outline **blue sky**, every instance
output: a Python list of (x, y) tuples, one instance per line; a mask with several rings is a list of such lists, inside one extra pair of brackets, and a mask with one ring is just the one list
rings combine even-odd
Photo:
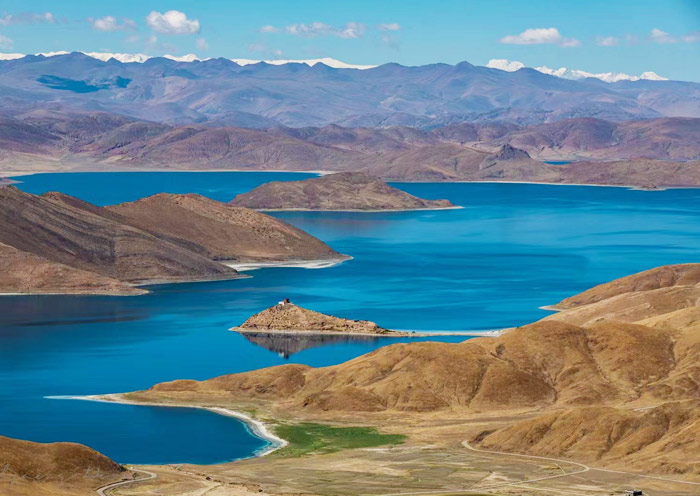
[(0, 52), (30, 53), (65, 50), (125, 52), (154, 55), (195, 53), (201, 57), (306, 59), (328, 56), (354, 64), (379, 64), (387, 62), (416, 65), (438, 62), (454, 63), (465, 60), (484, 66), (492, 58), (518, 60), (529, 66), (569, 67), (594, 72), (620, 71), (636, 75), (649, 70), (673, 79), (700, 81), (700, 0), (589, 0), (585, 1), (509, 0), (474, 1), (464, 0), (355, 0), (347, 2), (274, 0), (201, 0), (197, 2), (149, 0), (129, 0), (93, 2), (70, 0), (27, 0), (21, 5), (0, 1)]

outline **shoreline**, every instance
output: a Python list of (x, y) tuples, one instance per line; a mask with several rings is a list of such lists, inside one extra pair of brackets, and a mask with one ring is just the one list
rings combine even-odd
[(386, 333), (337, 332), (335, 331), (311, 330), (254, 329), (235, 326), (228, 329), (229, 331), (236, 332), (242, 335), (251, 334), (267, 334), (285, 336), (346, 336), (395, 338), (408, 337), (432, 337), (457, 336), (480, 337), (498, 337), (511, 328), (477, 331), (443, 331), (439, 330), (431, 331), (409, 330), (390, 330)]
[(222, 407), (207, 406), (186, 404), (144, 402), (140, 402), (129, 400), (123, 397), (123, 393), (110, 393), (112, 394), (92, 395), (74, 395), (44, 396), (45, 399), (91, 401), (95, 402), (143, 406), (174, 408), (190, 408), (206, 410), (221, 415), (235, 418), (244, 423), (249, 433), (269, 443), (264, 449), (254, 452), (251, 456), (225, 462), (217, 462), (213, 464), (227, 463), (248, 458), (264, 457), (282, 448), (287, 446), (289, 442), (273, 433), (270, 425), (247, 414), (234, 410)]
[(427, 211), (437, 211), (463, 209), (466, 207), (462, 206), (456, 205), (451, 207), (440, 207), (430, 208), (432, 207), (420, 208), (392, 209), (316, 209), (294, 208), (268, 209), (253, 209), (260, 212), (314, 212), (318, 213), (331, 212), (342, 212), (363, 213), (402, 212)]
[[(72, 169), (68, 170), (47, 170), (25, 171), (13, 171), (15, 170), (4, 171), (0, 170), (0, 179), (4, 178), (11, 180), (15, 177), (19, 177), (43, 174), (89, 173), (118, 173), (151, 172), (201, 173), (232, 172), (269, 173), (292, 173), (315, 174), (320, 176), (334, 174), (341, 171), (317, 170), (280, 170), (268, 169), (264, 170), (238, 169), (174, 169), (152, 168), (143, 168), (127, 169), (122, 168), (114, 170), (108, 169), (103, 169), (89, 170), (91, 169), (79, 170)], [(14, 181), (14, 183), (18, 183), (22, 181)]]
[(143, 292), (131, 293), (108, 293), (86, 292), (8, 292), (4, 293), (0, 292), (0, 297), (7, 296), (97, 296), (120, 297), (130, 297), (143, 296), (152, 292), (144, 289)]
[[(218, 262), (240, 272), (250, 271), (267, 268), (293, 268), (316, 269), (323, 269), (336, 266), (353, 259), (351, 256), (344, 255), (343, 258), (316, 259), (312, 260), (294, 260), (270, 262)], [(253, 277), (245, 275), (242, 277)]]
[[(136, 168), (134, 169), (122, 169), (112, 170), (108, 169), (90, 170), (78, 170), (72, 169), (68, 170), (0, 171), (0, 178), (12, 179), (18, 177), (40, 174), (95, 173), (161, 172), (196, 173), (200, 172), (207, 173), (224, 172), (275, 173), (292, 173), (315, 174), (321, 176), (340, 173), (346, 171), (316, 170), (242, 169), (173, 169), (151, 168)], [(685, 189), (700, 189), (700, 185), (694, 186), (664, 186), (652, 189), (637, 185), (629, 184), (570, 183), (556, 182), (526, 181), (500, 181), (466, 180), (419, 181), (379, 178), (388, 183), (411, 184), (446, 184), (469, 183), (500, 184), (523, 184), (561, 186), (582, 186), (620, 188), (632, 190), (649, 192)], [(346, 212), (355, 210), (297, 210), (301, 211), (331, 211)], [(452, 208), (442, 208), (440, 209), (417, 209), (420, 210), (443, 210)], [(366, 210), (358, 210), (358, 212), (369, 212)], [(293, 211), (286, 209), (280, 210), (281, 211)], [(278, 211), (276, 210), (260, 210), (264, 211)], [(416, 209), (397, 211), (411, 211)], [(14, 181), (15, 184), (22, 181)], [(389, 210), (377, 210), (380, 212)]]

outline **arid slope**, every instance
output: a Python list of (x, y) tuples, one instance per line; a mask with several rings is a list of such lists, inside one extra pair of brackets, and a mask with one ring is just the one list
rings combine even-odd
[(203, 254), (214, 260), (247, 261), (270, 260), (274, 261), (297, 260), (338, 259), (343, 257), (318, 239), (287, 223), (250, 209), (232, 206), (193, 194), (182, 195), (160, 194), (137, 201), (106, 207), (108, 211), (118, 215), (126, 223), (185, 247), (196, 250), (195, 245), (204, 248)]
[[(700, 322), (696, 299), (681, 297), (675, 303), (643, 304), (643, 313), (630, 310), (638, 297), (653, 303), (659, 291), (694, 290), (700, 274), (696, 265), (664, 267), (610, 284), (632, 290), (618, 294), (616, 289), (599, 301), (561, 312), (541, 321), (510, 331), (497, 338), (475, 338), (459, 344), (437, 343), (395, 344), (339, 365), (317, 369), (301, 365), (289, 365), (215, 378), (207, 381), (177, 381), (160, 384), (146, 391), (126, 395), (133, 400), (237, 405), (258, 404), (280, 415), (310, 418), (341, 418), (361, 414), (365, 420), (411, 415), (427, 416), (431, 418), (498, 413), (497, 418), (508, 414), (513, 419), (505, 425), (495, 421), (492, 427), (465, 427), (465, 437), (488, 449), (564, 457), (595, 464), (618, 464), (660, 472), (700, 473), (700, 462), (691, 455), (700, 451)], [(577, 312), (614, 301), (601, 318), (588, 315), (582, 322)]]
[(13, 186), (0, 187), (0, 263), (5, 270), (0, 278), (0, 292), (136, 294), (143, 292), (133, 288), (131, 284), (225, 279), (237, 277), (238, 272), (220, 261), (235, 261), (339, 260), (345, 258), (324, 243), (303, 231), (276, 219), (249, 209), (234, 207), (196, 195), (158, 195), (135, 202), (103, 208), (60, 193), (47, 193), (41, 196), (25, 193)]
[(142, 294), (146, 291), (133, 287), (118, 280), (51, 261), (32, 253), (24, 252), (0, 243), (0, 293), (39, 293), (82, 294), (86, 293), (95, 294), (130, 295)]
[(95, 210), (72, 205), (51, 195), (37, 196), (25, 193), (12, 186), (0, 188), (0, 242), (58, 263), (128, 282), (212, 279), (236, 277), (236, 272), (203, 256), (133, 227), (98, 214)]
[(107, 457), (88, 447), (74, 443), (37, 443), (0, 436), (0, 493), (15, 496), (33, 495), (62, 496), (95, 494), (95, 490), (106, 483), (118, 481), (125, 474), (124, 468)]

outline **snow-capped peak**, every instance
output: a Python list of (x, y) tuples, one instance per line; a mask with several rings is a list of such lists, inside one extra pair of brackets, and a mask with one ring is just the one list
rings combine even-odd
[[(668, 79), (653, 72), (644, 72), (640, 76), (636, 76), (618, 72), (596, 73), (562, 67), (558, 69), (553, 69), (546, 66), (534, 67), (534, 69), (542, 73), (566, 79), (577, 80), (587, 78), (596, 78), (606, 82), (631, 81), (645, 80), (664, 81)], [(522, 68), (526, 67), (522, 62), (503, 59), (491, 59), (486, 66), (487, 67), (512, 72), (516, 71)]]
[(105, 62), (110, 60), (115, 59), (123, 63), (142, 63), (146, 61), (151, 58), (150, 56), (143, 54), (110, 53), (102, 52), (81, 52), (84, 54), (91, 57)]
[(0, 60), (13, 60), (25, 57), (25, 54), (13, 53), (0, 53)]
[(321, 63), (332, 68), (343, 69), (357, 69), (362, 70), (377, 67), (376, 65), (358, 65), (350, 64), (331, 58), (325, 58), (300, 60), (268, 60), (260, 61), (262, 60), (239, 59), (230, 59), (234, 62), (240, 65), (248, 65), (263, 62), (273, 65), (282, 65), (292, 63), (302, 63), (311, 66)]
[[(350, 64), (331, 58), (325, 58), (302, 60), (269, 60), (229, 59), (239, 65), (245, 65), (256, 64), (262, 62), (273, 65), (282, 65), (292, 63), (301, 63), (311, 66), (321, 63), (333, 68), (342, 69), (358, 69), (362, 70), (376, 67), (376, 65), (360, 65)], [(154, 57), (145, 54), (135, 53), (137, 54), (98, 52), (79, 52), (88, 56), (105, 62), (114, 59), (124, 63), (142, 63)], [(180, 62), (189, 62), (209, 60), (209, 58), (200, 58), (194, 54), (188, 54), (180, 56), (166, 54), (161, 57)], [(22, 58), (26, 56), (25, 54), (13, 53), (0, 53), (0, 60), (12, 60)], [(70, 52), (64, 51), (57, 51), (34, 54), (49, 57), (68, 54)]]

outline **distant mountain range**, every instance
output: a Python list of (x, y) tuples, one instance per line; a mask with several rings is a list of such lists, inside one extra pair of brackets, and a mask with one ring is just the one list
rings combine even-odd
[[(159, 169), (208, 169), (360, 171), (389, 180), (426, 181), (524, 181), (631, 185), (649, 187), (700, 186), (700, 118), (668, 118), (618, 122), (589, 118), (569, 119), (550, 123), (524, 126), (508, 123), (457, 123), (428, 130), (400, 126), (385, 128), (350, 128), (333, 125), (321, 127), (252, 129), (194, 124), (177, 126), (140, 120), (107, 113), (68, 114), (39, 108), (16, 116), (0, 117), (0, 171)], [(544, 161), (575, 161), (570, 164), (549, 164)]]
[(358, 70), (329, 67), (338, 61), (321, 60), (296, 63), (289, 61), (281, 65), (243, 60), (238, 63), (223, 58), (198, 61), (192, 57), (176, 60), (162, 57), (133, 59), (134, 63), (124, 63), (114, 58), (105, 61), (79, 52), (49, 56), (32, 55), (0, 61), (0, 113), (16, 115), (38, 110), (61, 113), (76, 112), (108, 112), (145, 120), (178, 125), (196, 123), (211, 126), (234, 126), (252, 128), (323, 126), (334, 124), (350, 127), (387, 127), (399, 125), (428, 129), (461, 122), (504, 122), (522, 125), (553, 122), (569, 118), (592, 117), (613, 121), (670, 117), (700, 117), (700, 83), (642, 79), (609, 83), (593, 78), (570, 80), (526, 68), (511, 72), (464, 63), (454, 65), (440, 64), (412, 67), (390, 64)]

